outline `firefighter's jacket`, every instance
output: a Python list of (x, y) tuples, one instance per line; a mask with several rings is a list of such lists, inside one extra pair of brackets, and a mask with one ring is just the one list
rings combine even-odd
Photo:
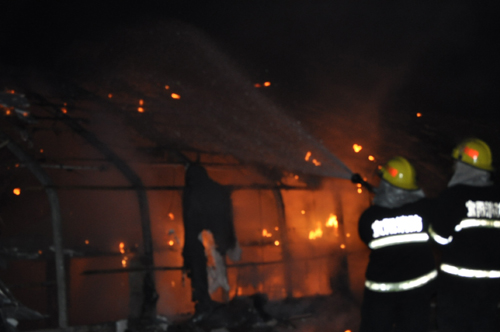
[(361, 216), (359, 222), (359, 236), (368, 246), (371, 250), (366, 276), (365, 286), (374, 291), (385, 292), (410, 290), (426, 284), (437, 276), (429, 236), (427, 232), (430, 220), (433, 201), (423, 198), (415, 202), (406, 204), (396, 208), (389, 208), (376, 205), (370, 207)]
[(433, 239), (442, 246), (442, 263), (440, 267), (443, 272), (466, 278), (500, 278), (500, 188), (494, 185), (484, 186), (461, 185), (450, 186), (439, 198), (437, 216), (430, 229), (430, 233)]

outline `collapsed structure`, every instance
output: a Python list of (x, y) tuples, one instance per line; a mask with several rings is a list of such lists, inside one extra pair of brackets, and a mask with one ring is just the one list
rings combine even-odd
[[(7, 226), (3, 241), (6, 255), (19, 259), (11, 263), (9, 275), (28, 274), (38, 277), (21, 282), (37, 286), (37, 296), (23, 296), (22, 288), (17, 289), (20, 298), (32, 298), (28, 305), (50, 315), (48, 325), (62, 326), (99, 323), (128, 317), (130, 321), (160, 314), (173, 315), (192, 311), (189, 284), (182, 272), (183, 227), (181, 198), (186, 162), (197, 162), (204, 166), (212, 178), (230, 189), (233, 203), (235, 232), (242, 249), (242, 262), (228, 265), (229, 297), (265, 293), (271, 299), (343, 292), (348, 295), (363, 279), (356, 273), (349, 275), (348, 253), (354, 254), (360, 245), (356, 235), (356, 224), (359, 213), (368, 203), (367, 197), (349, 181), (352, 173), (345, 165), (243, 76), (229, 60), (193, 28), (175, 22), (154, 24), (140, 31), (111, 33), (100, 43), (90, 45), (80, 41), (61, 60), (59, 75), (29, 71), (7, 70), (3, 76), (1, 139), (2, 173), (4, 184), (2, 216)], [(354, 272), (363, 259), (356, 256)], [(221, 293), (211, 295), (218, 300), (225, 300)]]

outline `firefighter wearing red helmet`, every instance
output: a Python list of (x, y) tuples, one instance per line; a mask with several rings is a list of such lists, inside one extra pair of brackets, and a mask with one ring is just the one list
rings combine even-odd
[(359, 221), (359, 235), (371, 250), (369, 263), (367, 269), (361, 316), (360, 332), (392, 331), (394, 326), (397, 331), (414, 332), (428, 332), (430, 317), (430, 301), (434, 291), (435, 280), (438, 274), (427, 231), (432, 211), (432, 204), (417, 184), (415, 168), (404, 157), (394, 157), (381, 170), (381, 184), (376, 188), (372, 206), (363, 213)]
[(490, 147), (481, 139), (473, 138), (462, 141), (453, 151), (452, 156), (456, 161), (454, 173), (448, 184), (448, 188), (441, 194), (438, 200), (437, 218), (433, 222), (430, 229), (431, 236), (442, 247), (437, 305), (437, 316), (440, 332), (481, 331), (500, 331), (500, 325), (498, 305), (500, 301), (500, 190), (493, 182), (491, 176), (493, 169)]

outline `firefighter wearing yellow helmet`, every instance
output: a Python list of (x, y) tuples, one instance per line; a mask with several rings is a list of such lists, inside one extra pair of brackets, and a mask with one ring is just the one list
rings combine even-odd
[(485, 142), (476, 138), (463, 140), (452, 150), (452, 156), (455, 161), (455, 169), (446, 189), (439, 197), (435, 220), (432, 224), (430, 231), (432, 238), (442, 246), (437, 304), (437, 317), (440, 331), (500, 331), (500, 323), (498, 307), (500, 299), (500, 190), (494, 183), (491, 176), (493, 170), (491, 150)]
[(397, 331), (427, 332), (430, 314), (430, 301), (434, 291), (437, 273), (427, 231), (433, 206), (418, 186), (415, 169), (409, 161), (402, 157), (395, 157), (387, 162), (380, 170), (381, 181), (375, 192), (373, 203), (361, 216), (359, 222), (359, 236), (371, 250), (369, 263), (367, 269), (361, 316), (360, 332), (392, 331), (394, 325)]

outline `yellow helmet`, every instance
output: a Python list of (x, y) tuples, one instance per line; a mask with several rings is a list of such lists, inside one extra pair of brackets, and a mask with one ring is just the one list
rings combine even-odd
[(483, 141), (479, 139), (475, 138), (471, 138), (463, 141), (458, 145), (455, 148), (452, 153), (452, 157), (457, 160), (461, 161), (477, 168), (489, 171), (493, 171), (494, 169), (492, 165), (492, 156), (491, 151), (488, 145)]
[(410, 162), (406, 159), (402, 157), (398, 156), (393, 158), (387, 162), (388, 163), (381, 168), (381, 177), (392, 185), (406, 190), (414, 190), (419, 189), (416, 180), (416, 172), (414, 168)]

